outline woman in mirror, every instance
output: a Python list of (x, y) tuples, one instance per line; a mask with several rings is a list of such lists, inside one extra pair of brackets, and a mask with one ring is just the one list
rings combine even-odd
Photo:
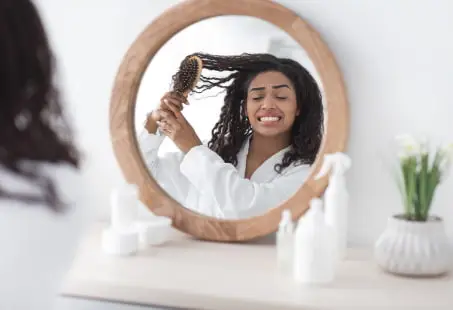
[[(182, 112), (186, 99), (178, 94), (171, 92), (164, 95), (158, 108), (150, 113), (139, 139), (145, 161), (152, 175), (164, 190), (185, 207), (205, 215), (226, 219), (236, 219), (261, 215), (291, 197), (300, 187), (308, 176), (321, 144), (323, 127), (323, 106), (321, 92), (315, 80), (306, 69), (294, 60), (278, 58), (268, 54), (245, 54), (237, 56), (220, 56), (205, 54), (195, 54), (203, 60), (203, 68), (220, 72), (231, 72), (225, 77), (209, 77), (202, 75), (201, 81), (193, 91), (199, 93), (214, 87), (224, 88), (226, 93), (220, 117), (212, 132), (212, 139), (206, 144), (202, 143)], [(170, 138), (181, 151), (158, 157), (158, 148), (165, 137)]]
[(74, 144), (70, 128), (63, 114), (63, 105), (54, 82), (54, 61), (45, 30), (37, 9), (30, 0), (1, 0), (0, 6), (0, 225), (0, 309), (52, 309), (64, 275), (74, 255), (78, 239), (94, 210), (81, 200), (84, 195), (82, 182), (78, 173), (80, 162), (79, 154)]

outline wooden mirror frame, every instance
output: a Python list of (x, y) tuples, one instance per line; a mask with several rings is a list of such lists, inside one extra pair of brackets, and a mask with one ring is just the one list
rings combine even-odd
[[(308, 209), (311, 198), (321, 196), (328, 183), (327, 177), (315, 181), (314, 177), (319, 170), (324, 154), (344, 151), (347, 142), (349, 115), (346, 92), (341, 74), (332, 54), (317, 32), (296, 14), (282, 5), (266, 0), (187, 0), (169, 9), (152, 22), (135, 40), (125, 55), (118, 71), (111, 96), (110, 113), (110, 134), (115, 155), (126, 181), (138, 185), (140, 194), (140, 200), (155, 214), (172, 218), (174, 228), (203, 240), (231, 242), (250, 240), (276, 231), (283, 209), (290, 209), (295, 221)], [(273, 24), (285, 31), (303, 47), (318, 71), (324, 90), (327, 115), (325, 125), (325, 130), (320, 150), (306, 182), (291, 198), (262, 215), (248, 219), (230, 220), (218, 219), (201, 215), (183, 207), (166, 193), (151, 176), (142, 158), (136, 136), (134, 118), (136, 98), (140, 82), (148, 65), (156, 53), (173, 35), (194, 23), (210, 18), (223, 15), (240, 15), (260, 18)]]

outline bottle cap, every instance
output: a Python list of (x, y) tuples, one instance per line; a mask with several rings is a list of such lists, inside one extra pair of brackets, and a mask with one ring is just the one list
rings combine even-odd
[(279, 228), (283, 228), (288, 226), (291, 225), (292, 225), (292, 220), (291, 211), (287, 209), (283, 210), (285, 211), (282, 211), (281, 219), (279, 224)]

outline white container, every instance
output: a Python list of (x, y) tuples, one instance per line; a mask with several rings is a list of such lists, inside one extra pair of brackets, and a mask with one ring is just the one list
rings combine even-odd
[(138, 217), (138, 187), (133, 184), (126, 184), (122, 186), (115, 189), (111, 193), (111, 227), (116, 230), (122, 231), (127, 230), (133, 225), (134, 225)]
[(324, 194), (325, 219), (327, 224), (334, 230), (335, 238), (335, 248), (336, 246), (335, 257), (337, 260), (341, 260), (345, 258), (347, 253), (348, 216), (349, 210), (349, 196), (344, 175), (351, 165), (351, 160), (345, 153), (337, 152), (339, 153), (327, 154), (325, 155), (323, 165), (320, 171), (316, 177), (316, 179), (320, 178), (330, 172), (328, 186)]
[(277, 262), (279, 270), (285, 273), (290, 273), (292, 269), (293, 259), (294, 232), (294, 225), (292, 219), (290, 210), (283, 210), (281, 219), (277, 233)]
[(431, 217), (425, 222), (407, 221), (400, 215), (389, 217), (386, 229), (375, 243), (374, 254), (375, 261), (380, 267), (389, 272), (400, 275), (413, 276), (435, 276), (443, 274), (451, 270), (452, 266), (452, 249), (445, 231), (442, 219), (435, 217)]
[(335, 274), (336, 261), (334, 257), (335, 250), (334, 243), (335, 241), (332, 229), (325, 224), (324, 214), (322, 208), (322, 201), (316, 198), (311, 200), (309, 209), (304, 216), (300, 218), (296, 229), (294, 241), (294, 267), (293, 272), (295, 281), (299, 283), (310, 284), (324, 284), (333, 281)]
[(110, 227), (103, 230), (101, 241), (102, 243), (102, 248), (103, 252), (110, 255), (123, 256), (127, 256), (131, 255), (136, 254), (139, 248), (139, 243), (138, 234), (137, 230), (133, 226), (129, 229), (125, 230), (118, 230)]
[(172, 230), (172, 221), (170, 218), (157, 216), (145, 221), (139, 221), (136, 225), (138, 230), (139, 236), (139, 240), (140, 248), (145, 248), (149, 246), (154, 246), (163, 244), (169, 240)]

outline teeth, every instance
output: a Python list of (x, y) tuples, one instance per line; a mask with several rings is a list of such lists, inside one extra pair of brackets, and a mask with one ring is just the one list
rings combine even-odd
[(271, 122), (272, 121), (279, 121), (280, 119), (280, 117), (263, 117), (259, 118), (259, 121)]

